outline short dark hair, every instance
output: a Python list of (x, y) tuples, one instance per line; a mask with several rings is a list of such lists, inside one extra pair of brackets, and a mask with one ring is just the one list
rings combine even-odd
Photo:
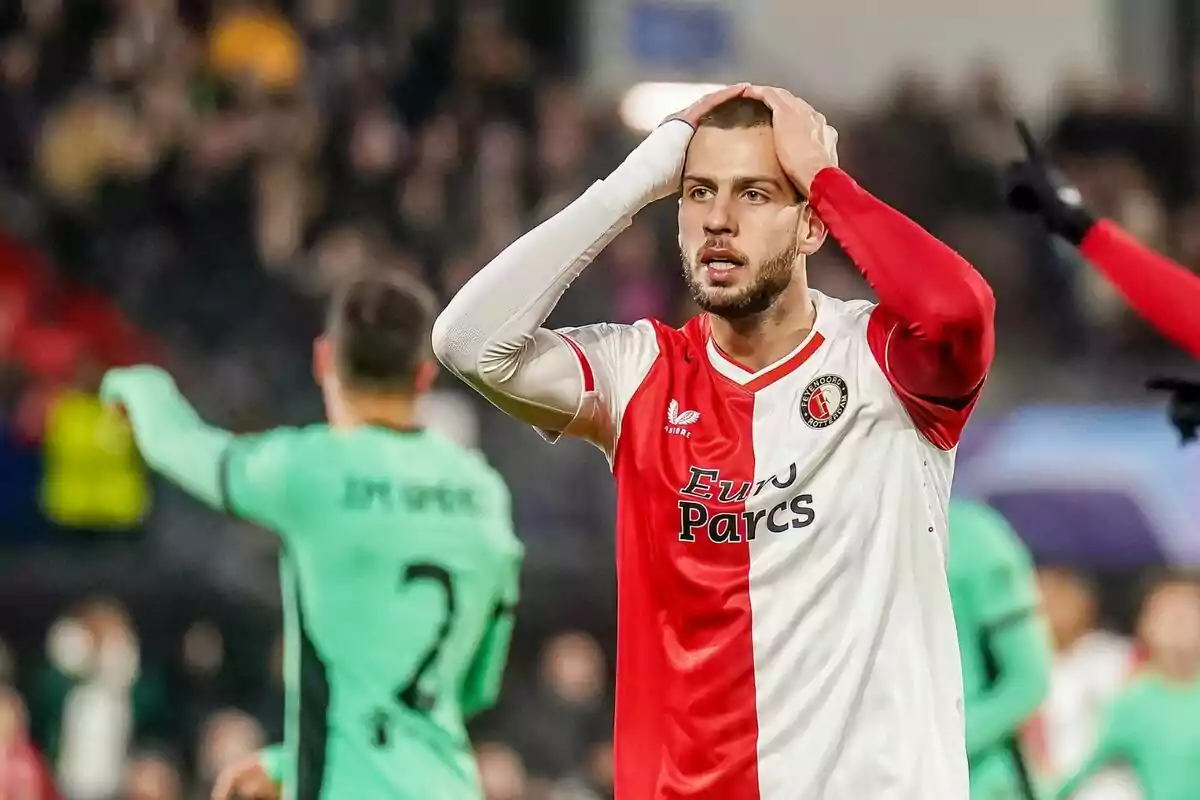
[(731, 129), (768, 127), (772, 125), (773, 115), (771, 110), (763, 101), (750, 97), (734, 97), (714, 107), (699, 120), (699, 127), (712, 127), (720, 129)]
[(417, 280), (402, 273), (387, 273), (357, 278), (336, 291), (330, 303), (327, 325), (339, 378), (349, 387), (377, 391), (403, 391), (411, 389), (420, 366), (431, 357), (431, 331), (437, 312), (437, 305), (433, 292)]

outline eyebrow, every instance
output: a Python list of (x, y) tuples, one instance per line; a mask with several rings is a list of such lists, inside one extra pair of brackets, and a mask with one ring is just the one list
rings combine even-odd
[[(761, 176), (745, 176), (737, 178), (733, 181), (734, 187), (739, 189), (757, 185), (767, 185), (779, 189), (783, 188), (779, 181), (772, 177), (763, 175)], [(685, 183), (694, 183), (709, 186), (716, 186), (716, 181), (710, 178), (698, 175), (690, 174), (685, 174), (682, 180)]]

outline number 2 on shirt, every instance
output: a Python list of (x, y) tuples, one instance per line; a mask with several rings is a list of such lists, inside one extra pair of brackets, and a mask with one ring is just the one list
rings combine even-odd
[(434, 582), (443, 589), (445, 600), (445, 614), (433, 642), (419, 663), (416, 670), (404, 685), (397, 689), (394, 698), (401, 704), (415, 711), (428, 713), (436, 703), (436, 695), (421, 689), (420, 685), (424, 676), (437, 660), (450, 633), (456, 610), (456, 599), (453, 581), (449, 572), (443, 567), (428, 563), (416, 563), (405, 567), (400, 586), (405, 587), (420, 581)]

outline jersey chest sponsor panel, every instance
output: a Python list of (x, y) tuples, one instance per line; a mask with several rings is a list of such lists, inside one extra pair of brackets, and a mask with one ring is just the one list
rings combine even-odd
[(950, 798), (966, 773), (952, 762), (961, 746), (961, 717), (955, 706), (961, 690), (945, 574), (945, 502), (953, 455), (930, 446), (914, 429), (876, 364), (860, 327), (834, 314), (827, 301), (819, 330), (790, 358), (760, 375), (746, 375), (714, 353), (702, 318), (677, 331), (656, 324), (656, 353), (622, 415), (614, 463), (619, 499), (618, 539), (619, 613), (617, 768), (622, 797), (786, 798), (915, 797), (926, 791)]

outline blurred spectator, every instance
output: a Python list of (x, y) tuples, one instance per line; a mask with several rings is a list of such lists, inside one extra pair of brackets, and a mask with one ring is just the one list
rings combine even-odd
[(538, 684), (526, 693), (513, 691), (504, 701), (504, 727), (531, 775), (554, 780), (572, 774), (577, 766), (584, 763), (588, 750), (600, 730), (610, 730), (611, 718), (604, 703), (604, 690), (607, 677), (603, 653), (594, 639), (582, 632), (560, 634), (547, 642), (542, 651)]
[(208, 793), (222, 770), (249, 757), (266, 744), (262, 728), (256, 720), (243, 712), (231, 709), (226, 709), (213, 714), (203, 723), (196, 763), (197, 777), (204, 797)]
[(48, 519), (62, 529), (76, 533), (87, 533), (99, 538), (120, 532), (130, 534), (140, 526), (148, 511), (150, 500), (148, 477), (138, 454), (128, 425), (118, 412), (103, 406), (97, 393), (103, 372), (99, 364), (86, 358), (78, 362), (74, 384), (60, 391), (47, 408), (45, 434), (43, 438), (43, 463), (42, 506)]
[(209, 37), (209, 62), (215, 74), (231, 82), (247, 81), (254, 85), (270, 90), (278, 90), (293, 87), (299, 78), (303, 67), (302, 45), (288, 20), (271, 8), (269, 3), (248, 0), (231, 4), (232, 8), (216, 20)]
[(125, 768), (121, 793), (121, 800), (184, 800), (182, 779), (177, 768), (169, 759), (161, 755), (150, 753), (142, 753), (131, 758)]
[(1147, 667), (1177, 683), (1188, 685), (1200, 684), (1200, 584), (1181, 578), (1167, 578), (1155, 584), (1146, 597), (1137, 627), (1139, 637), (1147, 648)]
[(0, 684), (0, 795), (7, 800), (58, 800), (50, 772), (37, 750), (28, 738), (27, 717), (25, 706), (19, 695), (10, 687)]
[[(1094, 588), (1082, 575), (1063, 568), (1042, 568), (1038, 575), (1044, 610), (1050, 626), (1056, 653), (1049, 694), (1034, 724), (1034, 760), (1044, 774), (1056, 781), (1072, 773), (1092, 751), (1105, 710), (1119, 692), (1134, 669), (1133, 647), (1127, 639), (1097, 627), (1097, 599)], [(1138, 800), (1140, 793), (1131, 776), (1122, 767), (1113, 767), (1090, 782), (1079, 794), (1080, 800)]]
[(510, 748), (500, 743), (482, 743), (476, 749), (479, 772), (485, 800), (525, 800), (527, 796), (526, 791), (526, 774), (519, 756)]
[(111, 599), (100, 598), (87, 601), (76, 614), (60, 619), (51, 630), (47, 642), (47, 661), (36, 678), (36, 707), (41, 729), (39, 738), (54, 759), (59, 782), (65, 794), (73, 800), (104, 800), (118, 790), (128, 749), (137, 735), (161, 731), (162, 718), (166, 710), (162, 683), (143, 662), (138, 638), (124, 609)]

